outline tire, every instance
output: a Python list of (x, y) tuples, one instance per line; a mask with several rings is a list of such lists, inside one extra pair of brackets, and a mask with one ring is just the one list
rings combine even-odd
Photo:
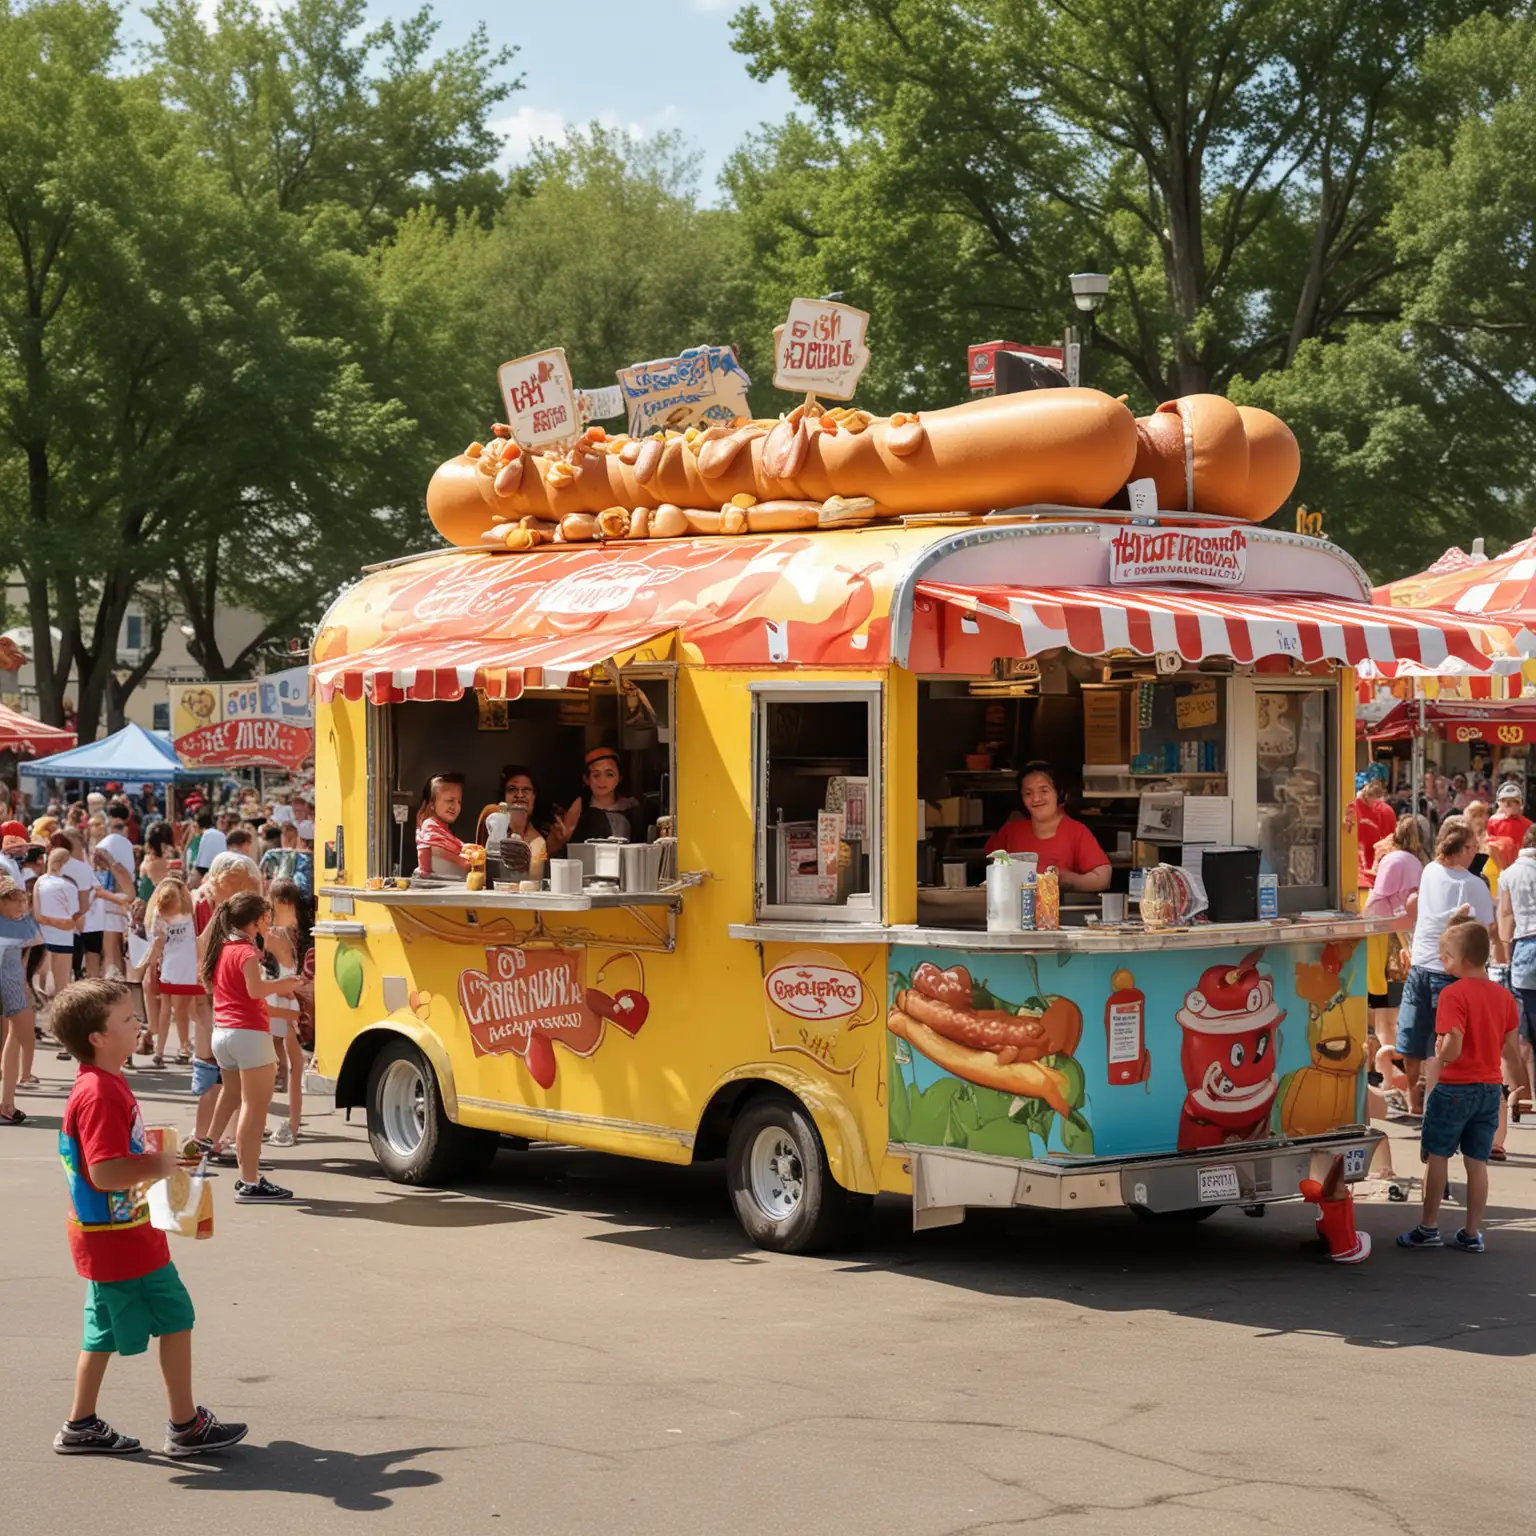
[(408, 1185), (437, 1185), (485, 1172), (499, 1144), (495, 1133), (461, 1127), (447, 1118), (435, 1072), (412, 1042), (400, 1038), (384, 1045), (370, 1066), (367, 1091), (367, 1120), (369, 1140), (376, 1159), (391, 1180)]
[(844, 1242), (861, 1230), (873, 1203), (872, 1196), (847, 1191), (832, 1178), (820, 1134), (801, 1104), (786, 1093), (768, 1092), (751, 1098), (732, 1124), (727, 1147), (727, 1181), (735, 1214), (747, 1235), (759, 1248), (788, 1253), (810, 1253)]
[(1223, 1207), (1219, 1205), (1212, 1205), (1163, 1211), (1153, 1210), (1145, 1206), (1131, 1205), (1130, 1209), (1136, 1217), (1152, 1225), (1190, 1225), (1204, 1221), (1216, 1215)]

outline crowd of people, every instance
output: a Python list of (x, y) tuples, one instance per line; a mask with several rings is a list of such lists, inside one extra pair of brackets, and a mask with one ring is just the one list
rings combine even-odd
[(1359, 776), (1354, 812), (1360, 849), (1359, 878), (1366, 916), (1401, 920), (1399, 928), (1368, 940), (1368, 995), (1374, 1110), (1420, 1125), (1425, 1173), (1422, 1221), (1398, 1241), (1408, 1247), (1444, 1246), (1437, 1226), (1450, 1157), (1460, 1151), (1467, 1169), (1467, 1221), (1451, 1240), (1455, 1246), (1481, 1252), (1489, 1161), (1505, 1161), (1509, 1120), (1536, 1113), (1536, 826), (1525, 812), (1525, 788), (1515, 779), (1499, 784), (1492, 813), (1486, 800), (1467, 798), (1464, 784), (1440, 814), (1438, 795), (1417, 813), (1393, 811), (1383, 773), (1374, 767)]
[[(51, 1028), (56, 1007), (73, 983), (86, 980), (117, 985), (130, 1002), (138, 1030), (126, 1066), (146, 1073), (189, 1066), (199, 1148), (213, 1160), (239, 1167), (234, 1199), (243, 1204), (291, 1198), (259, 1170), (262, 1145), (292, 1146), (302, 1134), (302, 1082), (313, 1031), (314, 830), (311, 803), (301, 793), (264, 802), (249, 788), (219, 804), (194, 791), (175, 820), (166, 818), (150, 785), (134, 797), (111, 785), (73, 801), (49, 800), (36, 816), (22, 800), (0, 791), (0, 911), (0, 1125), (20, 1125), (28, 1118), (16, 1098), (41, 1087), (33, 1069), (36, 1050), (51, 1035), (62, 1060), (77, 1052)], [(286, 1096), (286, 1112), (272, 1128), (267, 1124), (275, 1094)]]

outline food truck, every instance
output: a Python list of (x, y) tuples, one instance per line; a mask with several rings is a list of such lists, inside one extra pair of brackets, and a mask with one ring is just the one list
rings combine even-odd
[[(1247, 514), (1217, 511), (1207, 406), (1183, 410), (1167, 476), (1123, 406), (1089, 390), (1054, 390), (899, 419), (833, 417), (894, 474), (917, 462), (924, 484), (873, 489), (853, 510), (833, 425), (736, 422), (759, 493), (696, 485), (711, 442), (660, 432), (660, 469), (617, 438), (593, 454), (522, 455), (522, 489), (507, 493), (512, 452), (475, 443), (434, 478), (428, 510), (454, 546), (373, 568), (334, 605), (314, 640), (320, 893), (316, 1071), (334, 1082), (338, 1106), (365, 1109), (373, 1152), (393, 1179), (437, 1183), (482, 1169), (505, 1138), (561, 1142), (673, 1164), (720, 1158), (740, 1223), (758, 1245), (800, 1252), (847, 1240), (881, 1191), (909, 1198), (918, 1228), (959, 1222), (970, 1207), (1109, 1208), (1178, 1219), (1291, 1198), (1342, 1153), (1347, 1179), (1362, 1177), (1379, 1136), (1365, 1124), (1366, 937), (1387, 925), (1358, 915), (1353, 819), (1355, 665), (1367, 659), (1487, 671), (1501, 638), (1475, 621), (1372, 607), (1366, 574), (1334, 544), (1256, 525), (1291, 488), (1259, 495)], [(586, 845), (576, 885), (527, 880), (421, 879), (412, 840), (425, 780), (461, 773), (466, 835), (515, 763), (562, 814), (599, 747), (620, 765), (631, 839), (658, 854), (625, 862), (604, 841)], [(1019, 770), (1044, 759), (1111, 866), (1105, 891), (1062, 890), (1059, 927), (988, 926), (986, 836), (1020, 814)], [(1068, 441), (1067, 472), (979, 468), (993, 450), (1039, 466), (1042, 417), (1079, 402), (1109, 441)], [(1140, 469), (1174, 511), (1105, 507)], [(979, 408), (1007, 416), (999, 444), (945, 435)], [(1212, 874), (1205, 883), (1176, 878), (1151, 911), (1149, 869)], [(1235, 851), (1236, 882), (1214, 879), (1222, 851)], [(604, 497), (631, 516), (599, 525)]]

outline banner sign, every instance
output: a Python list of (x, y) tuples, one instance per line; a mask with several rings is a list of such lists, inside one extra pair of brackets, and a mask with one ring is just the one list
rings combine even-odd
[(661, 428), (678, 429), (716, 423), (729, 426), (736, 417), (751, 415), (746, 392), (752, 383), (731, 347), (705, 345), (684, 350), (679, 356), (636, 364), (619, 371), (617, 376), (627, 412), (630, 435), (638, 437)]
[(177, 755), (190, 767), (269, 768), (291, 771), (298, 769), (313, 752), (313, 730), (279, 720), (247, 718), (221, 721), (200, 727), (173, 740)]
[(516, 441), (527, 449), (574, 438), (581, 425), (569, 369), (563, 348), (552, 348), (506, 363), (497, 371), (507, 422)]
[(868, 313), (829, 300), (793, 299), (785, 325), (775, 331), (775, 388), (796, 392), (810, 392), (838, 399), (851, 399), (871, 355), (865, 343)]
[(1110, 546), (1110, 581), (1112, 585), (1163, 584), (1189, 584), (1236, 588), (1242, 584), (1246, 576), (1247, 538), (1241, 529), (1208, 532), (1188, 529), (1150, 530), (1123, 528), (1117, 532)]

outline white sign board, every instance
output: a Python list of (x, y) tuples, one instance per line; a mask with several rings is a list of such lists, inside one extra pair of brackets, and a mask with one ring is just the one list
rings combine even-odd
[(623, 393), (618, 385), (577, 389), (577, 405), (580, 419), (587, 422), (610, 419), (625, 414)]
[(1110, 580), (1112, 585), (1189, 584), (1233, 588), (1241, 586), (1246, 576), (1248, 541), (1245, 531), (1237, 528), (1210, 532), (1194, 529), (1149, 529), (1129, 527), (1117, 530), (1110, 544)]
[(717, 423), (728, 426), (737, 416), (751, 416), (747, 393), (751, 381), (731, 347), (703, 345), (686, 350), (676, 357), (638, 363), (619, 371), (617, 376), (631, 435), (638, 437), (662, 427), (678, 430), (686, 427)]
[(503, 364), (497, 374), (506, 416), (515, 440), (526, 449), (574, 438), (582, 427), (564, 349), (552, 348)]
[(792, 301), (786, 324), (775, 332), (775, 387), (794, 392), (809, 392), (837, 399), (851, 399), (871, 356), (865, 342), (868, 313), (835, 302), (798, 298)]

